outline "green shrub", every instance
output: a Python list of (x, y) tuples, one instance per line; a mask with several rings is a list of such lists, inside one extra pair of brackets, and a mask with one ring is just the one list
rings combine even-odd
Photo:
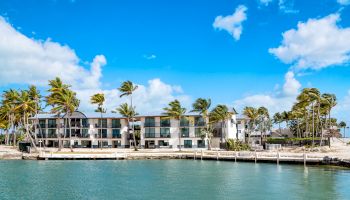
[(226, 142), (226, 149), (230, 151), (235, 151), (250, 150), (250, 149), (249, 145), (238, 140), (230, 139), (229, 138)]

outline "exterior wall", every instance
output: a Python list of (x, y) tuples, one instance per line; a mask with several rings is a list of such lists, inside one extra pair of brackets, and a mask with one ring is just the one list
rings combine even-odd
[[(148, 148), (169, 148), (176, 149), (181, 145), (182, 148), (190, 147), (192, 148), (207, 148), (208, 146), (207, 138), (202, 138), (198, 135), (196, 135), (196, 128), (203, 128), (206, 126), (196, 126), (195, 121), (195, 116), (188, 116), (189, 121), (189, 125), (179, 127), (179, 121), (174, 119), (170, 119), (170, 127), (163, 127), (165, 128), (169, 128), (170, 132), (170, 137), (161, 137), (161, 116), (154, 116), (155, 126), (149, 128), (154, 128), (155, 132), (154, 136), (150, 137), (146, 137), (145, 125), (146, 117), (141, 117), (138, 119), (140, 124), (140, 148), (147, 148), (147, 144), (153, 143), (155, 145), (151, 147), (149, 145)], [(91, 148), (99, 147), (99, 143), (102, 142), (104, 147), (116, 147), (121, 148), (130, 147), (130, 143), (131, 141), (128, 135), (127, 119), (121, 118), (103, 118), (107, 120), (107, 128), (102, 128), (107, 130), (107, 138), (101, 138), (99, 131), (99, 118), (88, 118), (87, 121), (88, 127), (80, 127), (80, 131), (81, 137), (77, 137), (73, 136), (71, 141), (76, 147), (87, 146), (91, 146)], [(244, 140), (245, 127), (244, 120), (237, 124), (237, 120), (234, 114), (232, 118), (224, 122), (222, 133), (222, 137), (216, 137), (212, 138), (212, 148), (219, 148), (221, 142), (225, 142), (226, 139), (235, 139)], [(46, 128), (44, 128), (46, 135), (42, 140), (48, 145), (57, 145), (58, 137), (49, 137), (47, 136), (49, 129), (47, 126), (49, 118), (45, 119)], [(112, 119), (120, 119), (120, 138), (113, 137), (113, 130), (117, 128), (112, 127)], [(180, 128), (188, 128), (189, 132), (188, 136), (181, 137), (179, 144), (179, 141)], [(55, 119), (57, 125), (58, 124), (64, 125), (64, 119)], [(160, 141), (163, 141), (169, 145), (160, 147)], [(66, 141), (68, 146), (69, 140), (68, 136), (64, 140), (63, 137), (61, 139)], [(64, 128), (60, 128), (60, 133), (64, 135)], [(87, 129), (87, 135), (83, 135), (83, 129)], [(221, 126), (219, 123), (216, 128), (221, 130)], [(39, 135), (39, 130), (38, 128), (34, 131)], [(198, 147), (200, 141), (202, 146)], [(82, 126), (82, 119), (80, 119), (81, 124)], [(50, 128), (53, 129), (58, 130), (57, 128)]]

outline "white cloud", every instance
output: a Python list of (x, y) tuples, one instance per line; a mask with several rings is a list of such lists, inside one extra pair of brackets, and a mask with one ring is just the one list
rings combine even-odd
[(281, 45), (276, 48), (270, 48), (269, 52), (273, 54), (283, 62), (287, 64), (292, 64), (295, 70), (303, 70), (310, 69), (317, 70), (331, 66), (345, 64), (349, 61), (350, 45), (350, 28), (343, 28), (337, 25), (340, 20), (339, 14), (333, 14), (320, 19), (309, 19), (306, 23), (299, 22), (296, 29), (289, 30), (283, 33), (283, 40)]
[(143, 57), (148, 60), (156, 59), (156, 55), (152, 54), (150, 55), (144, 55)]
[[(81, 101), (80, 110), (85, 111), (92, 111), (96, 108), (90, 104), (90, 96), (99, 92), (104, 92), (106, 99), (106, 106), (109, 112), (123, 102), (128, 101), (128, 98), (119, 98), (120, 93), (117, 89), (105, 90), (101, 87), (102, 67), (107, 63), (106, 58), (102, 55), (97, 55), (89, 65), (91, 69), (87, 69), (79, 64), (82, 63), (74, 51), (66, 45), (62, 45), (49, 39), (45, 41), (41, 41), (30, 38), (20, 33), (9, 24), (4, 18), (0, 17), (0, 86), (15, 84), (32, 84), (40, 86), (47, 86), (48, 80), (55, 78), (57, 76), (61, 77), (64, 82), (72, 85), (72, 89), (77, 92), (77, 96)], [(166, 106), (171, 100), (178, 99), (185, 105), (189, 106), (190, 100), (189, 96), (182, 94), (182, 90), (180, 86), (173, 86), (165, 83), (158, 79), (151, 79), (147, 85), (140, 85), (134, 95), (134, 103), (137, 107), (137, 111), (141, 113), (157, 113), (162, 112), (162, 108)]]
[(223, 30), (227, 31), (230, 35), (232, 35), (235, 40), (239, 40), (243, 30), (242, 23), (244, 21), (247, 19), (246, 13), (247, 9), (247, 7), (243, 5), (239, 5), (236, 9), (235, 12), (231, 15), (225, 16), (221, 16), (221, 15), (216, 17), (214, 22), (213, 25), (214, 28), (219, 30)]
[(259, 3), (263, 5), (267, 6), (274, 0), (259, 0)]
[(280, 88), (276, 86), (274, 91), (270, 94), (260, 94), (250, 95), (238, 100), (234, 101), (235, 108), (242, 111), (245, 106), (250, 106), (257, 107), (264, 106), (269, 109), (270, 114), (287, 110), (290, 110), (293, 105), (295, 101), (301, 85), (295, 78), (293, 72), (287, 72), (285, 76), (285, 82), (283, 86), (283, 91), (276, 91)]
[(342, 5), (349, 5), (350, 4), (350, 0), (337, 0), (338, 3)]
[(294, 0), (279, 0), (279, 3), (278, 3), (280, 11), (281, 11), (287, 14), (294, 14), (299, 13), (299, 10), (296, 10), (294, 7)]

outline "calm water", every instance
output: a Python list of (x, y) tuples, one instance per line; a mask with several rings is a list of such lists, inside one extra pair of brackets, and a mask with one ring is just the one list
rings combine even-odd
[(350, 199), (350, 170), (344, 170), (320, 167), (309, 167), (305, 170), (302, 166), (288, 165), (262, 164), (183, 160), (146, 160), (144, 161), (0, 161), (0, 199), (126, 199), (285, 199)]

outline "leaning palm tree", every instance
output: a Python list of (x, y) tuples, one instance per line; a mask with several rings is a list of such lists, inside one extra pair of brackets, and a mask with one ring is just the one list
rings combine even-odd
[(197, 112), (201, 114), (206, 123), (206, 130), (204, 131), (205, 135), (206, 140), (207, 138), (208, 146), (208, 150), (212, 149), (211, 148), (211, 140), (212, 132), (210, 135), (210, 130), (209, 125), (210, 127), (209, 120), (209, 109), (211, 105), (211, 99), (207, 99), (199, 98), (192, 104), (193, 110), (190, 112)]
[(180, 102), (178, 100), (174, 100), (168, 104), (168, 107), (163, 108), (164, 112), (164, 114), (168, 116), (170, 118), (172, 118), (178, 121), (179, 144), (179, 149), (181, 152), (181, 139), (180, 126), (180, 122), (181, 118), (185, 115), (186, 111), (186, 108), (182, 107)]
[(11, 89), (6, 91), (3, 94), (2, 104), (6, 107), (8, 117), (10, 125), (10, 129), (12, 132), (13, 138), (13, 146), (16, 146), (16, 130), (15, 132), (16, 126), (16, 122), (18, 122), (18, 111), (16, 114), (15, 106), (16, 108), (16, 103), (19, 97), (19, 92), (16, 90)]
[(278, 124), (279, 132), (279, 134), (282, 134), (281, 127), (282, 118), (280, 113), (278, 112), (276, 112), (273, 116), (273, 122), (277, 124)]
[[(133, 107), (133, 102), (132, 95), (134, 92), (138, 87), (139, 86), (135, 85), (130, 81), (126, 81), (122, 83), (122, 84), (118, 89), (121, 93), (120, 97), (126, 96), (130, 96), (130, 106), (134, 111), (135, 109), (135, 107)], [(134, 117), (131, 118), (132, 124), (132, 130), (134, 136)], [(135, 136), (134, 139), (134, 149), (137, 150)]]
[(343, 128), (344, 137), (345, 139), (345, 131), (347, 124), (343, 121), (341, 121), (338, 126), (341, 128)]
[[(101, 131), (100, 134), (100, 138), (102, 138), (102, 125), (103, 113), (107, 112), (105, 111), (107, 110), (103, 108), (103, 105), (105, 101), (105, 97), (103, 93), (98, 93), (91, 96), (90, 102), (93, 104), (97, 104), (98, 107), (97, 108), (95, 111), (96, 112), (100, 112), (100, 127)], [(102, 148), (102, 142), (101, 140), (100, 144), (101, 150)]]
[(266, 132), (268, 129), (268, 123), (270, 118), (268, 110), (266, 107), (261, 106), (261, 107), (258, 108), (259, 122), (260, 131), (261, 137), (261, 145), (263, 142), (263, 138), (265, 134), (266, 136)]
[[(134, 108), (133, 108), (126, 103), (122, 103), (117, 109), (116, 107), (116, 111), (111, 111), (114, 113), (118, 113), (127, 119), (127, 133), (129, 136), (130, 126), (130, 120), (135, 117), (135, 116), (139, 114), (135, 112)], [(135, 132), (132, 133), (134, 142), (134, 147), (135, 151), (137, 151), (136, 138)]]
[(256, 122), (259, 116), (258, 109), (257, 109), (253, 107), (245, 107), (243, 110), (243, 114), (247, 117), (249, 121), (248, 122), (249, 127), (248, 130), (248, 144), (250, 141), (250, 137), (252, 132), (255, 128)]
[(215, 108), (214, 107), (210, 113), (210, 121), (212, 121), (214, 123), (220, 123), (221, 127), (221, 132), (222, 132), (221, 136), (221, 140), (222, 144), (224, 142), (223, 139), (224, 139), (223, 136), (225, 132), (225, 140), (226, 138), (226, 125), (225, 121), (231, 118), (233, 114), (233, 112), (230, 112), (227, 106), (225, 105), (219, 104)]
[[(39, 127), (39, 133), (42, 139), (44, 137), (42, 131), (41, 125), (40, 125), (38, 116), (38, 112), (42, 110), (41, 105), (41, 101), (42, 95), (41, 97), (40, 92), (41, 91), (37, 90), (36, 86), (32, 85), (31, 85), (28, 90), (28, 93), (31, 100), (34, 101), (35, 106), (34, 109), (33, 113), (30, 113), (35, 116), (35, 121), (34, 125)], [(43, 144), (45, 148), (45, 141)]]

